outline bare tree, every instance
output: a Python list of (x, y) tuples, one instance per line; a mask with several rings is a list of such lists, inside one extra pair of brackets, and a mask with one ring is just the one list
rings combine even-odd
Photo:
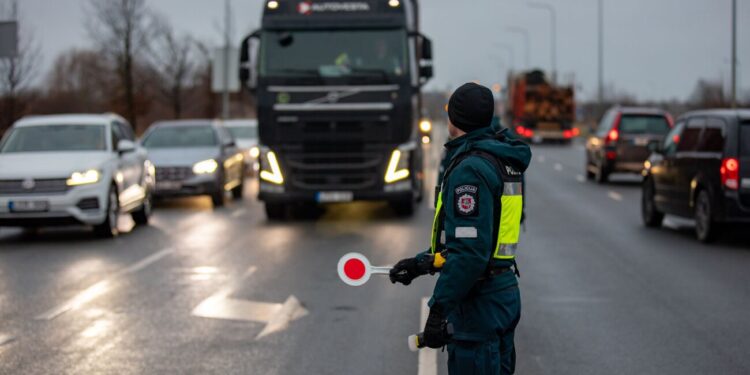
[(154, 27), (155, 35), (150, 50), (149, 59), (156, 76), (156, 86), (159, 96), (171, 107), (174, 118), (180, 118), (183, 114), (183, 106), (186, 89), (192, 85), (194, 80), (197, 66), (196, 59), (196, 46), (191, 37), (186, 35), (178, 36), (164, 18), (158, 17)]
[(147, 50), (152, 33), (153, 16), (143, 0), (89, 0), (91, 20), (87, 25), (90, 36), (107, 59), (112, 60), (116, 69), (121, 97), (124, 104), (127, 119), (136, 127), (138, 112), (136, 94), (137, 85), (135, 72), (138, 61)]
[(689, 101), (691, 104), (700, 108), (719, 107), (724, 107), (728, 106), (728, 101), (726, 97), (724, 88), (722, 82), (714, 82), (702, 79), (697, 82), (692, 94), (691, 95)]
[(47, 77), (47, 91), (35, 103), (33, 110), (38, 113), (101, 112), (109, 110), (109, 101), (108, 88), (113, 86), (110, 66), (102, 60), (97, 52), (92, 50), (72, 50), (59, 56), (55, 61)]
[[(20, 25), (19, 30), (17, 55), (12, 58), (0, 59), (0, 88), (2, 95), (2, 117), (0, 126), (6, 127), (22, 116), (25, 108), (29, 100), (27, 91), (32, 83), (38, 70), (40, 61), (40, 48), (30, 30)], [(12, 1), (9, 7), (2, 9), (2, 13), (11, 18), (18, 20), (18, 9), (16, 1)]]

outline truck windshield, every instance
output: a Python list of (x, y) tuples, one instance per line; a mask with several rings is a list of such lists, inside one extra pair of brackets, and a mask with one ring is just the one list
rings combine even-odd
[(624, 115), (621, 120), (619, 127), (620, 132), (624, 134), (649, 134), (664, 135), (668, 133), (670, 129), (669, 123), (664, 116), (650, 115)]
[(740, 152), (741, 156), (746, 157), (750, 157), (750, 121), (744, 121), (740, 127)]
[(43, 152), (99, 151), (107, 151), (105, 126), (99, 125), (43, 125), (39, 126), (20, 127), (11, 131), (7, 138), (0, 147), (0, 153)]
[(144, 147), (149, 149), (162, 148), (182, 148), (205, 147), (218, 146), (216, 135), (213, 128), (209, 126), (175, 126), (173, 127), (164, 127), (155, 129), (148, 134), (142, 143)]
[(404, 30), (385, 30), (355, 31), (348, 30), (344, 31), (315, 31), (267, 32), (263, 35), (261, 45), (260, 72), (261, 76), (291, 77), (303, 76), (322, 77), (374, 77), (378, 79), (386, 80), (390, 77), (399, 77), (407, 74), (407, 38)]

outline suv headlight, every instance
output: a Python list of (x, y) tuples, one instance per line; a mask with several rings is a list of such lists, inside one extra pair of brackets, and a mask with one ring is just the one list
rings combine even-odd
[(264, 149), (261, 153), (261, 171), (259, 175), (260, 179), (277, 185), (282, 185), (284, 182), (284, 177), (281, 170), (276, 154), (272, 151), (268, 149)]
[(193, 165), (193, 171), (196, 175), (209, 174), (214, 173), (218, 168), (218, 164), (216, 160), (212, 159), (202, 161), (198, 162)]
[(94, 169), (90, 169), (85, 171), (72, 173), (70, 177), (67, 179), (66, 184), (69, 186), (76, 186), (92, 184), (96, 183), (101, 179), (101, 174), (98, 170)]

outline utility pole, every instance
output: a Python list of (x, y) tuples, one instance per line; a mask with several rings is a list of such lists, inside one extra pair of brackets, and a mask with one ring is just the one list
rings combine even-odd
[(603, 24), (603, 0), (598, 0), (598, 68), (598, 100), (600, 107), (604, 105), (604, 86), (603, 79), (604, 81), (603, 60), (603, 47), (604, 49), (603, 40), (604, 27)]
[(553, 83), (556, 83), (557, 79), (557, 17), (555, 9), (552, 5), (544, 3), (532, 2), (527, 4), (533, 8), (541, 9), (546, 10), (549, 12), (551, 19), (550, 33), (551, 57), (551, 74)]
[(732, 108), (737, 108), (737, 0), (732, 0), (732, 36), (731, 59), (731, 104)]
[(224, 67), (223, 70), (223, 80), (222, 103), (222, 119), (228, 119), (230, 115), (230, 109), (229, 107), (230, 103), (229, 84), (229, 71), (230, 45), (231, 15), (230, 0), (225, 0), (225, 20), (223, 60)]
[(512, 70), (515, 66), (515, 60), (514, 51), (511, 45), (503, 43), (495, 43), (496, 47), (503, 49), (506, 51), (509, 57), (509, 69)]
[(530, 36), (528, 30), (520, 27), (513, 26), (505, 28), (509, 32), (514, 33), (523, 37), (525, 46), (525, 69), (531, 69), (530, 60)]

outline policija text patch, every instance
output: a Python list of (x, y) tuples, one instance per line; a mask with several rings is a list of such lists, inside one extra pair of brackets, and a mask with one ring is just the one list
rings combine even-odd
[(478, 209), (478, 187), (473, 185), (463, 185), (456, 188), (454, 192), (455, 204), (458, 214), (465, 216), (473, 216), (477, 215)]

